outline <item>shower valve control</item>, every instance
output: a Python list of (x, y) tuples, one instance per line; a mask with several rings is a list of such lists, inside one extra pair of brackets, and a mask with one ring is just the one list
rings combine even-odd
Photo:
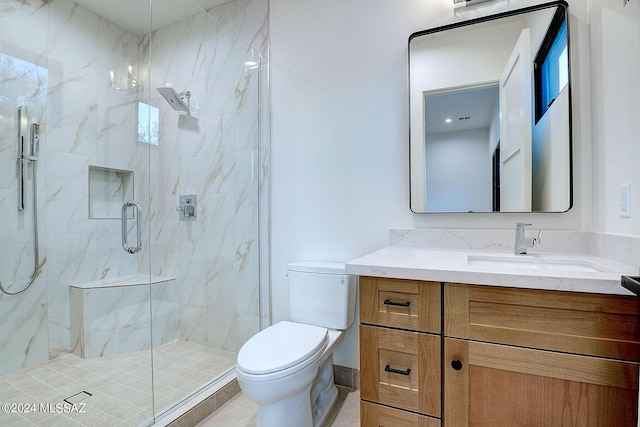
[(179, 198), (179, 206), (175, 209), (179, 214), (179, 220), (185, 220), (191, 217), (196, 217), (197, 198), (196, 195), (181, 195)]

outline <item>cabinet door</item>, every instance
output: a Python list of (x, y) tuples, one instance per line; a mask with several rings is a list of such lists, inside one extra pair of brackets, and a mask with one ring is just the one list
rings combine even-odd
[(441, 340), (440, 336), (427, 334), (361, 325), (360, 336), (361, 398), (367, 400), (436, 417), (440, 417), (441, 409), (441, 364)]
[(482, 426), (490, 427), (503, 426), (559, 427), (564, 426), (595, 427), (637, 427), (638, 363), (479, 342), (450, 338), (446, 338), (443, 363), (444, 395), (443, 425), (449, 427)]

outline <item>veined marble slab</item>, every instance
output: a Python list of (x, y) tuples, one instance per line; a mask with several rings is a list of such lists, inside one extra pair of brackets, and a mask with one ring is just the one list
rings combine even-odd
[(165, 277), (152, 275), (138, 274), (129, 275), (120, 277), (107, 278), (100, 280), (74, 284), (71, 284), (70, 287), (85, 289), (127, 286), (146, 285), (150, 284), (153, 285), (168, 281), (175, 280), (175, 277)]
[(620, 285), (621, 275), (638, 275), (637, 268), (588, 254), (549, 253), (533, 252), (529, 255), (523, 255), (518, 257), (555, 257), (568, 261), (592, 263), (611, 271), (573, 271), (512, 267), (498, 267), (490, 265), (476, 265), (469, 263), (469, 257), (486, 257), (493, 256), (505, 259), (515, 256), (509, 251), (497, 250), (449, 249), (411, 247), (393, 245), (379, 250), (346, 263), (346, 272), (355, 275), (432, 281), (536, 289), (624, 295), (634, 295)]

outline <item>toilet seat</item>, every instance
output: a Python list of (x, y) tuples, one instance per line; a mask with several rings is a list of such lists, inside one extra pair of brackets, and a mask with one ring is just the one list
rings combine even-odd
[(303, 368), (318, 358), (326, 348), (329, 339), (327, 328), (287, 321), (282, 321), (265, 329), (252, 337), (244, 344), (238, 354), (237, 365), (239, 370), (252, 376), (259, 376), (263, 375), (273, 378), (275, 373), (279, 372), (284, 376)]

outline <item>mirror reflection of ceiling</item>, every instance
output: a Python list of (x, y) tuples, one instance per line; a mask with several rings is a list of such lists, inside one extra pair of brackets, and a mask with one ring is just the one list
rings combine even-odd
[[(77, 4), (139, 36), (149, 33), (149, 2), (137, 0), (72, 0)], [(163, 27), (211, 8), (228, 2), (228, 0), (152, 0), (153, 11), (152, 30)]]
[(489, 128), (493, 117), (493, 112), (498, 100), (498, 88), (497, 84), (473, 88), (425, 94), (425, 122), (429, 133), (454, 132)]

